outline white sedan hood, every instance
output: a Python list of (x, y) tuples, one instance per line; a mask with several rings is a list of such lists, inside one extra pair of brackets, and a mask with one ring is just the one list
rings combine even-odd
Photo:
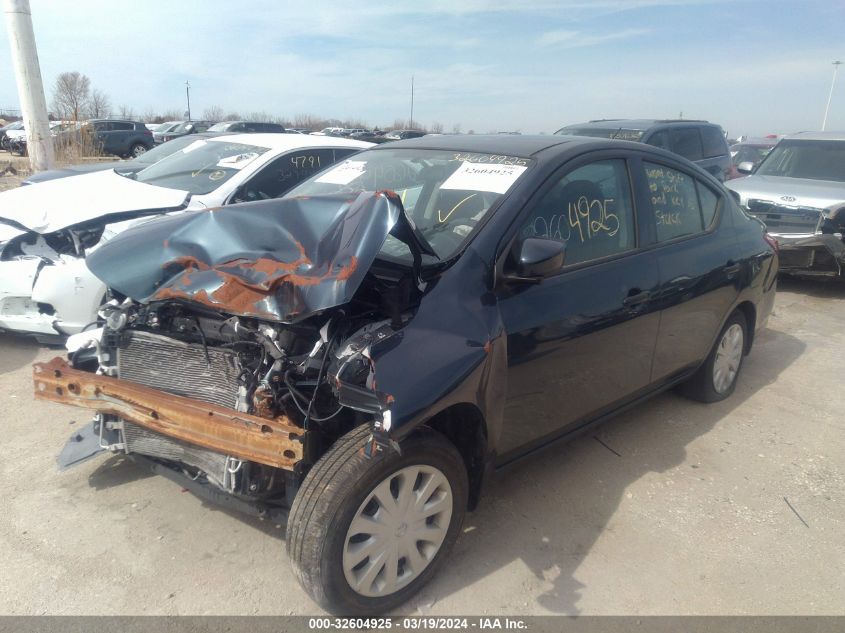
[[(48, 233), (104, 216), (118, 216), (109, 219), (112, 223), (125, 214), (132, 218), (136, 213), (151, 212), (161, 212), (185, 208), (190, 192), (145, 184), (117, 174), (112, 170), (64, 178), (19, 188), (0, 193), (0, 219), (9, 220), (16, 225), (41, 234)], [(0, 223), (0, 242), (5, 233), (14, 233)]]

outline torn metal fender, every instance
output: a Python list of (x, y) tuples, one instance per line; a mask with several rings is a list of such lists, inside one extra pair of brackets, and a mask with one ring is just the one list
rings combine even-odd
[(392, 192), (369, 192), (349, 199), (347, 194), (306, 198), (279, 199), (234, 205), (162, 218), (126, 230), (88, 256), (88, 267), (111, 288), (142, 303), (170, 299), (197, 303), (234, 315), (293, 323), (323, 310), (349, 302), (368, 271), (389, 233), (406, 242), (416, 254), (433, 252), (405, 214), (399, 198)]
[(62, 359), (57, 357), (48, 362), (33, 364), (34, 396), (39, 399), (95, 410), (102, 413), (116, 416), (167, 436), (231, 456), (291, 471), (303, 455), (302, 431), (286, 418), (266, 419), (184, 397), (170, 394), (124, 380), (73, 369)]
[(375, 414), (377, 431), (398, 442), (420, 424), (452, 405), (471, 404), (478, 408), (485, 420), (489, 447), (495, 447), (501, 432), (507, 377), (506, 338), (496, 302), (487, 289), (486, 282), (492, 273), (471, 246), (449, 271), (428, 287), (416, 312), (402, 329), (371, 344), (367, 353), (372, 365), (372, 374), (369, 385), (354, 384), (351, 372), (335, 376), (339, 402)]

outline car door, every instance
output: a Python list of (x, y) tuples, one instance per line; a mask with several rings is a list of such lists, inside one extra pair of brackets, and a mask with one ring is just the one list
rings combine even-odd
[(109, 133), (110, 145), (108, 151), (115, 154), (122, 155), (128, 153), (129, 149), (129, 141), (132, 134), (134, 134), (134, 124), (130, 122), (115, 121), (111, 123), (111, 132)]
[(103, 153), (113, 153), (113, 130), (111, 122), (105, 121), (95, 121), (93, 124), (95, 135), (95, 142), (99, 149)]
[(648, 387), (659, 318), (652, 297), (659, 280), (654, 252), (639, 248), (638, 205), (632, 189), (631, 166), (625, 155), (613, 154), (565, 166), (547, 182), (521, 217), (517, 242), (531, 236), (566, 242), (566, 261), (560, 273), (535, 284), (505, 285), (497, 301), (507, 336), (507, 395), (499, 454), (501, 463), (612, 410)]
[(649, 199), (660, 279), (660, 286), (656, 297), (661, 311), (660, 326), (652, 373), (652, 382), (669, 381), (694, 368), (705, 358), (729, 309), (738, 300), (740, 263), (731, 259), (735, 252), (735, 239), (727, 222), (722, 222), (723, 192), (703, 177), (677, 163), (649, 158), (642, 166), (649, 189)]

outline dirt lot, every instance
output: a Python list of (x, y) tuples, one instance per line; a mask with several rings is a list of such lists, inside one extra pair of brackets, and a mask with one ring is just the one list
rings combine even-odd
[[(447, 568), (401, 612), (437, 614), (845, 614), (845, 419), (842, 414), (845, 359), (845, 287), (783, 280), (772, 320), (745, 364), (736, 393), (726, 402), (705, 407), (672, 394), (663, 395), (602, 427), (597, 434), (550, 450), (509, 470), (487, 493), (478, 511), (470, 515)], [(58, 472), (54, 460), (70, 433), (87, 420), (81, 411), (31, 400), (30, 362), (57, 354), (28, 340), (0, 335), (0, 490), (0, 614), (297, 614), (317, 611), (294, 580), (284, 553), (283, 529), (223, 512), (117, 456), (101, 457), (66, 472)]]

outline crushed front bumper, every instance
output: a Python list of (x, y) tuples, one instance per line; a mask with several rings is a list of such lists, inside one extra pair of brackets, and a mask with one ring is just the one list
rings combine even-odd
[(102, 414), (112, 415), (163, 435), (226, 455), (290, 471), (303, 457), (303, 431), (284, 417), (267, 419), (185, 397), (174, 395), (124, 380), (74, 369), (58, 356), (47, 363), (34, 363), (33, 368), (34, 392), (35, 398), (95, 410)]
[(779, 247), (779, 266), (781, 272), (790, 274), (812, 276), (841, 277), (845, 268), (845, 237), (841, 234), (818, 233), (801, 234), (769, 233), (777, 240)]

